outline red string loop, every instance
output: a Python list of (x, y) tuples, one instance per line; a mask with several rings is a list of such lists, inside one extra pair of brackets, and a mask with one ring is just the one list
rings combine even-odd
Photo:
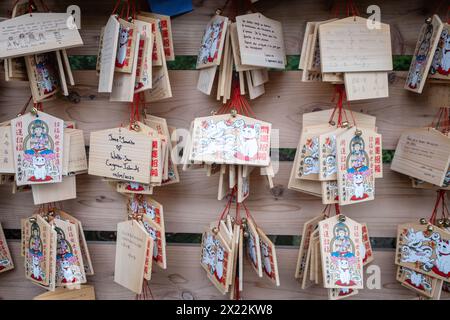
[(256, 118), (255, 114), (251, 108), (245, 96), (246, 95), (241, 95), (238, 81), (233, 80), (232, 87), (232, 92), (231, 99), (217, 111), (217, 114), (222, 114), (231, 113), (232, 109), (236, 110), (237, 114), (241, 114), (250, 117)]

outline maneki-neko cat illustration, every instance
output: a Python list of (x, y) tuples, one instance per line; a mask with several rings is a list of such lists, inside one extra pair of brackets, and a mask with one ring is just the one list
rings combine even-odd
[(227, 290), (228, 264), (229, 249), (224, 246), (218, 235), (215, 235), (209, 232), (204, 232), (202, 240), (202, 249), (201, 264), (207, 272), (209, 277), (216, 285), (221, 291), (226, 292)]
[(329, 268), (330, 272), (334, 274), (333, 279), (333, 284), (339, 287), (355, 287), (361, 280), (361, 275), (356, 266), (358, 262), (355, 252), (355, 244), (350, 235), (350, 228), (343, 222), (338, 222), (333, 229), (333, 237), (330, 242), (331, 260), (331, 264)]
[(43, 255), (43, 245), (40, 232), (40, 227), (36, 222), (32, 222), (31, 227), (31, 233), (28, 242), (29, 249), (28, 250), (28, 256), (27, 263), (30, 265), (28, 266), (31, 271), (30, 276), (33, 279), (38, 282), (43, 282), (45, 275), (41, 267), (41, 264), (44, 258)]
[(430, 69), (430, 76), (437, 78), (442, 78), (446, 79), (446, 78), (450, 77), (450, 24), (445, 24), (442, 31), (433, 59), (432, 65)]
[(194, 125), (193, 137), (190, 160), (221, 164), (245, 164), (259, 166), (264, 166), (269, 164), (270, 136), (271, 124), (240, 115), (233, 117), (229, 115), (196, 118)]
[(55, 158), (54, 147), (54, 143), (52, 138), (49, 134), (49, 128), (46, 122), (39, 119), (36, 119), (29, 124), (28, 129), (28, 134), (24, 140), (24, 160), (28, 163), (29, 173), (28, 181), (39, 182), (49, 181), (53, 179), (54, 171), (59, 169), (52, 163)]
[(71, 284), (80, 283), (82, 279), (82, 275), (80, 270), (79, 263), (77, 256), (74, 254), (72, 246), (66, 238), (66, 236), (63, 230), (55, 226), (55, 230), (57, 235), (57, 244), (56, 263), (57, 277), (58, 281), (63, 285)]

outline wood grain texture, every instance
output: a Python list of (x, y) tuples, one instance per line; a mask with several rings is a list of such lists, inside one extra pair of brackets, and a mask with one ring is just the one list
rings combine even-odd
[[(214, 299), (218, 300), (229, 298), (220, 294), (211, 283), (199, 263), (200, 246), (168, 246), (168, 270), (155, 269), (150, 282), (150, 288), (155, 299), (187, 300)], [(246, 259), (244, 266), (244, 291), (242, 295), (243, 300), (254, 299), (265, 299), (269, 298), (280, 300), (287, 299), (291, 300), (302, 299), (326, 299), (326, 289), (316, 286), (302, 291), (298, 282), (294, 281), (294, 272), (297, 255), (297, 248), (277, 248), (281, 286), (276, 288), (266, 279), (258, 277)], [(135, 299), (135, 294), (113, 282), (115, 249), (115, 243), (88, 243), (93, 258), (93, 262), (96, 274), (88, 279), (88, 284), (95, 286), (96, 299)], [(373, 263), (379, 266), (381, 271), (381, 289), (365, 289), (350, 299), (416, 299), (415, 293), (401, 286), (395, 279), (394, 251), (374, 251), (375, 259)], [(0, 299), (31, 299), (35, 296), (44, 292), (44, 290), (24, 278), (23, 259), (19, 254), (20, 246), (19, 241), (10, 241), (10, 248), (17, 268), (0, 275)], [(450, 295), (443, 293), (442, 299), (448, 299)]]
[[(332, 85), (325, 83), (310, 83), (300, 82), (300, 71), (280, 72), (269, 72), (270, 81), (265, 85), (266, 94), (249, 102), (259, 119), (272, 122), (272, 128), (280, 130), (280, 148), (293, 148), (297, 146), (302, 126), (301, 117), (303, 113), (332, 108), (336, 105), (332, 101), (334, 90)], [(408, 128), (429, 125), (437, 111), (437, 107), (432, 106), (428, 99), (429, 85), (421, 96), (403, 89), (405, 72), (397, 72), (390, 78), (394, 79), (389, 89), (389, 98), (381, 99), (363, 100), (351, 103), (352, 110), (376, 116), (379, 132), (383, 134), (383, 149), (394, 149), (402, 131)], [(76, 121), (78, 128), (84, 130), (85, 140), (88, 145), (90, 131), (105, 129), (128, 123), (130, 109), (128, 103), (109, 102), (108, 96), (97, 92), (98, 77), (94, 71), (75, 71), (74, 75), (77, 85), (71, 89), (73, 96), (81, 98), (79, 103), (70, 102), (67, 98), (63, 97), (44, 103), (44, 111), (63, 119)], [(179, 128), (189, 128), (190, 122), (196, 117), (210, 115), (211, 110), (216, 110), (222, 104), (215, 100), (215, 92), (210, 96), (205, 95), (196, 89), (198, 71), (169, 71), (173, 92), (173, 98), (149, 104), (147, 108), (152, 114), (166, 118), (169, 125)], [(0, 80), (0, 87), (0, 122), (11, 119), (19, 112), (29, 97), (29, 89), (26, 83), (10, 83)]]
[[(308, 0), (304, 1), (286, 0), (273, 1), (267, 0), (262, 0), (254, 4), (255, 8), (269, 18), (281, 21), (283, 25), (283, 31), (285, 40), (286, 54), (300, 54), (306, 22), (326, 20), (334, 16), (332, 9), (333, 1), (323, 0)], [(393, 54), (413, 54), (419, 30), (425, 18), (432, 13), (431, 8), (427, 8), (422, 0), (412, 0), (407, 2), (382, 0), (377, 2), (381, 9), (381, 21), (390, 24)], [(47, 5), (53, 12), (65, 12), (67, 7), (72, 4), (80, 6), (82, 14), (82, 28), (80, 32), (85, 45), (80, 48), (75, 48), (67, 51), (71, 55), (96, 55), (101, 27), (105, 25), (114, 5), (114, 1), (104, 0), (93, 1), (85, 0), (47, 0)], [(196, 55), (198, 50), (205, 26), (217, 8), (223, 7), (224, 1), (220, 0), (193, 0), (194, 10), (189, 13), (176, 17), (172, 21), (172, 27), (175, 55)], [(362, 16), (366, 16), (366, 8), (374, 2), (370, 0), (362, 0), (356, 4)], [(11, 1), (3, 1), (0, 5), (0, 12), (5, 17), (11, 8)], [(345, 5), (341, 4), (338, 16), (343, 17), (347, 16)], [(139, 0), (141, 10), (147, 10), (147, 6), (144, 0)], [(445, 16), (445, 6), (441, 6), (441, 16)], [(224, 14), (229, 14), (231, 9), (227, 7)]]
[[(342, 207), (342, 213), (360, 222), (367, 222), (371, 237), (395, 237), (397, 225), (415, 220), (430, 215), (435, 199), (435, 191), (429, 190), (412, 189), (409, 177), (391, 171), (388, 165), (384, 165), (384, 178), (376, 180), (376, 195), (374, 201)], [(271, 194), (266, 177), (259, 176), (258, 170), (254, 170), (251, 179), (251, 194), (245, 203), (260, 226), (267, 234), (286, 235), (300, 235), (304, 222), (322, 211), (324, 207), (319, 198), (287, 189), (288, 180), (292, 162), (281, 162), (279, 171), (274, 178), (276, 191), (281, 194), (276, 197)], [(206, 171), (193, 171), (185, 172), (181, 171), (181, 183), (155, 189), (154, 198), (164, 206), (166, 231), (172, 233), (202, 233), (205, 226), (218, 217), (225, 205), (225, 201), (217, 201), (218, 175), (206, 177)], [(81, 221), (85, 230), (106, 231), (116, 231), (116, 224), (126, 218), (125, 198), (117, 192), (99, 177), (80, 175), (77, 178), (77, 199), (64, 201), (63, 208)], [(10, 194), (10, 187), (0, 186), (0, 191), (3, 195), (0, 199), (0, 215), (3, 227), (7, 229), (20, 229), (20, 219), (30, 216), (34, 209), (31, 193)]]

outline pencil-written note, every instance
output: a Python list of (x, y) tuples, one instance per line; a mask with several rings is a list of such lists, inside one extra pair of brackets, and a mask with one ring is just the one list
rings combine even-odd
[(344, 79), (347, 98), (349, 101), (366, 99), (381, 98), (388, 97), (388, 76), (387, 72), (358, 72), (354, 73), (344, 73)]
[(389, 25), (381, 23), (379, 29), (369, 29), (367, 26), (367, 19), (359, 17), (350, 17), (340, 20), (320, 25), (319, 30), (319, 36), (322, 67), (322, 72), (347, 72), (370, 71), (387, 71), (392, 70), (392, 53), (391, 46), (390, 29)]
[(255, 13), (236, 17), (236, 21), (239, 41), (239, 45), (241, 56), (241, 63), (245, 65), (259, 66), (264, 67), (283, 69), (285, 68), (286, 60), (284, 42), (281, 23), (265, 17), (259, 13)]
[(146, 135), (129, 130), (126, 128), (115, 128), (91, 133), (90, 142), (89, 167), (88, 174), (95, 175), (122, 180), (146, 183), (150, 183), (150, 170), (152, 142)]
[(405, 131), (400, 137), (392, 163), (391, 168), (393, 170), (410, 176), (439, 186), (443, 185), (446, 174), (448, 170), (450, 150), (450, 139), (438, 131), (432, 128), (421, 128)]
[(77, 28), (69, 29), (67, 22), (70, 14), (64, 13), (34, 13), (31, 15), (27, 14), (11, 19), (6, 20), (0, 23), (0, 59), (6, 58), (35, 54), (73, 47), (82, 46), (83, 42)]

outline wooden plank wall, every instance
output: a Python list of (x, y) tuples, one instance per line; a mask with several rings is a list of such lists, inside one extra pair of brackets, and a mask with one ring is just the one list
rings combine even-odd
[[(332, 108), (333, 87), (329, 85), (300, 83), (300, 71), (271, 72), (265, 96), (250, 102), (259, 119), (271, 121), (274, 128), (280, 129), (280, 148), (295, 148), (301, 131), (301, 115), (305, 112)], [(395, 237), (396, 225), (429, 215), (434, 201), (435, 192), (412, 189), (408, 178), (390, 171), (389, 165), (385, 165), (383, 179), (377, 180), (376, 201), (345, 207), (343, 213), (368, 224), (372, 237)], [(320, 199), (286, 189), (292, 162), (282, 162), (275, 180), (277, 195), (272, 194), (265, 179), (254, 172), (248, 206), (258, 223), (269, 235), (299, 235), (303, 222), (323, 209)], [(181, 172), (181, 184), (156, 189), (155, 198), (164, 205), (167, 233), (200, 233), (205, 225), (217, 217), (225, 204), (216, 200), (218, 177), (208, 177), (201, 171)], [(377, 117), (377, 125), (384, 138), (384, 149), (394, 149), (402, 129), (429, 124), (437, 109), (428, 101), (427, 94), (417, 95), (403, 90), (404, 72), (397, 72), (391, 76), (390, 98), (352, 103), (352, 110), (368, 113)], [(96, 93), (97, 77), (94, 71), (82, 70), (75, 72), (77, 86), (70, 90), (81, 98), (78, 104), (63, 98), (44, 104), (45, 111), (67, 120), (75, 120), (88, 139), (90, 131), (116, 126), (128, 120), (128, 104), (110, 103), (107, 96)], [(156, 299), (219, 299), (223, 298), (209, 282), (198, 263), (199, 245), (168, 245), (168, 270), (162, 271), (157, 268), (150, 286)], [(77, 199), (63, 202), (63, 207), (82, 221), (86, 231), (115, 231), (117, 223), (125, 218), (125, 205), (123, 197), (97, 177), (83, 175), (77, 177)], [(153, 114), (167, 118), (169, 125), (187, 129), (190, 121), (196, 117), (207, 115), (220, 105), (213, 98), (196, 91), (197, 70), (170, 70), (170, 76), (174, 97), (151, 105), (148, 110)], [(265, 15), (283, 22), (287, 51), (289, 55), (299, 55), (305, 21), (329, 19), (332, 1), (261, 0), (255, 5)], [(384, 1), (379, 1), (383, 21), (391, 24), (393, 49), (396, 55), (412, 54), (417, 33), (425, 17), (432, 11), (433, 1)], [(250, 267), (246, 265), (244, 298), (303, 299), (326, 298), (325, 290), (317, 287), (302, 291), (293, 279), (297, 247), (278, 248), (281, 278), (281, 288), (275, 288), (263, 280), (257, 279)], [(173, 34), (176, 55), (195, 55), (205, 25), (216, 8), (222, 6), (225, 1), (194, 1), (195, 11), (173, 19)], [(82, 34), (85, 47), (70, 50), (71, 55), (96, 55), (99, 31), (111, 12), (113, 0), (90, 1), (54, 0), (45, 2), (55, 11), (63, 11), (70, 4), (78, 4), (82, 11)], [(115, 242), (89, 242), (97, 274), (89, 280), (95, 285), (99, 299), (133, 299), (134, 295), (112, 282)], [(414, 295), (396, 283), (392, 249), (376, 251), (374, 263), (381, 267), (382, 290), (365, 290), (354, 299), (412, 299)], [(19, 254), (19, 241), (10, 241), (17, 268), (0, 276), (0, 299), (29, 299), (43, 291), (24, 279), (23, 259)], [(0, 186), (0, 219), (5, 229), (20, 229), (20, 218), (29, 216), (34, 209), (31, 193), (11, 194), (8, 186)], [(0, 79), (0, 122), (15, 117), (29, 96), (29, 86), (25, 83), (7, 83)], [(0, 15), (6, 15), (9, 3), (3, 0), (0, 6)], [(374, 1), (358, 1), (361, 12)]]

